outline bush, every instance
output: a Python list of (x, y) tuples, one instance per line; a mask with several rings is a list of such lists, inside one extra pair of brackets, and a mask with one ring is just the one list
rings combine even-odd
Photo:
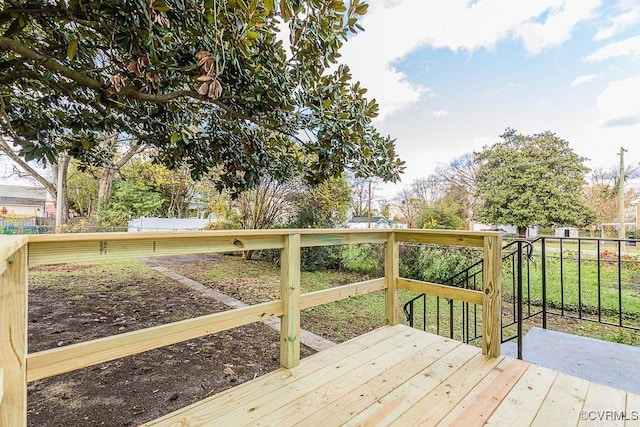
[(242, 228), (238, 222), (226, 220), (221, 221), (213, 221), (206, 224), (205, 230), (233, 230)]
[(424, 281), (445, 284), (448, 279), (472, 265), (474, 263), (481, 259), (481, 255), (480, 251), (467, 248), (401, 245), (400, 250), (400, 275), (407, 278)]
[(380, 244), (359, 244), (355, 245), (347, 245), (342, 247), (341, 254), (341, 264), (344, 269), (355, 272), (369, 275), (380, 276), (384, 275), (384, 245)]

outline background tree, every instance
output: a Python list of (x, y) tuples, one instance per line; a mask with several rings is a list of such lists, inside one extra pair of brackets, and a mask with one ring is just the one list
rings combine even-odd
[(434, 205), (440, 201), (444, 195), (446, 189), (445, 184), (441, 178), (436, 175), (430, 175), (425, 178), (420, 178), (416, 179), (412, 182), (410, 191), (413, 197), (417, 201), (421, 208), (425, 208)]
[[(69, 216), (69, 204), (66, 186), (67, 180), (68, 169), (72, 159), (63, 151), (58, 152), (55, 156), (51, 156), (48, 161), (43, 164), (44, 168), (37, 168), (30, 165), (28, 161), (19, 156), (18, 149), (12, 147), (12, 138), (7, 138), (0, 132), (0, 151), (10, 159), (31, 178), (44, 187), (52, 200), (57, 201), (59, 192), (61, 192), (61, 205), (60, 210), (62, 214), (62, 223), (65, 223)], [(2, 106), (2, 98), (0, 94), (0, 129), (3, 121)], [(62, 188), (58, 188), (58, 183), (62, 183)], [(63, 174), (60, 180), (59, 174)], [(50, 169), (51, 173), (47, 173)]]
[(344, 176), (337, 178), (332, 178), (320, 184), (304, 188), (301, 193), (295, 204), (295, 219), (291, 226), (298, 228), (332, 228), (345, 225), (346, 219), (346, 215), (351, 193)]
[[(0, 136), (11, 138), (24, 161), (37, 159), (52, 164), (62, 151), (85, 163), (103, 165), (111, 153), (99, 148), (103, 135), (129, 135), (133, 145), (148, 145), (155, 148), (155, 158), (172, 168), (187, 164), (194, 178), (219, 171), (218, 186), (235, 193), (258, 185), (264, 175), (283, 181), (299, 176), (312, 185), (343, 173), (346, 167), (360, 177), (378, 176), (386, 180), (396, 180), (404, 165), (395, 153), (394, 140), (380, 135), (370, 122), (377, 114), (377, 103), (365, 99), (366, 90), (351, 80), (349, 68), (338, 63), (339, 49), (350, 34), (359, 30), (358, 17), (366, 13), (367, 6), (358, 0), (323, 2), (312, 0), (231, 1), (159, 0), (150, 3), (135, 1), (46, 1), (8, 0), (0, 13)], [(281, 35), (282, 22), (289, 28)]]
[(423, 209), (416, 220), (414, 225), (418, 228), (429, 229), (438, 229), (463, 230), (467, 228), (467, 223), (458, 214), (454, 208), (452, 208), (445, 204), (441, 204)]
[(476, 184), (476, 175), (479, 167), (479, 163), (476, 158), (476, 153), (467, 153), (452, 160), (448, 165), (437, 167), (435, 173), (444, 183), (446, 196), (448, 203), (455, 203), (461, 210), (460, 216), (465, 219), (469, 219), (473, 217), (473, 213), (478, 203)]
[(67, 180), (67, 191), (69, 202), (69, 208), (75, 215), (92, 220), (97, 213), (98, 205), (98, 195), (99, 181), (90, 174), (78, 169), (76, 164), (72, 164), (69, 173)]
[(134, 144), (128, 144), (127, 140), (125, 135), (110, 134), (103, 137), (101, 144), (101, 150), (112, 153), (111, 155), (105, 154), (95, 173), (98, 177), (99, 181), (98, 196), (98, 206), (105, 204), (111, 196), (114, 181), (121, 169), (138, 154), (143, 152), (146, 148), (146, 145)]
[(127, 168), (127, 175), (128, 179), (133, 179), (141, 185), (147, 186), (154, 191), (161, 195), (163, 201), (162, 210), (163, 216), (170, 218), (182, 218), (186, 217), (189, 205), (191, 201), (195, 196), (194, 188), (195, 184), (191, 177), (187, 166), (183, 165), (182, 167), (170, 170), (166, 166), (149, 161), (134, 161)]
[(429, 208), (433, 208), (440, 203), (446, 193), (446, 186), (444, 181), (439, 177), (435, 175), (431, 175), (427, 177), (415, 179), (410, 186), (404, 188), (396, 195), (396, 203), (402, 215), (402, 220), (406, 222), (410, 228), (417, 227), (422, 229), (423, 221), (417, 221), (423, 211)]
[(420, 201), (410, 189), (405, 187), (396, 196), (396, 202), (399, 210), (402, 216), (401, 220), (407, 223), (409, 228), (414, 228), (416, 219), (417, 219), (423, 207)]
[(290, 221), (293, 217), (296, 197), (300, 191), (299, 186), (291, 182), (281, 182), (271, 177), (267, 176), (262, 178), (261, 182), (259, 186), (241, 193), (235, 202), (239, 215), (242, 229), (266, 229), (278, 224), (282, 224)]
[(352, 216), (357, 217), (368, 217), (370, 206), (373, 210), (372, 206), (376, 198), (376, 191), (379, 190), (379, 181), (373, 178), (365, 179), (360, 177), (351, 176), (347, 180), (351, 193), (349, 204), (349, 209)]
[(113, 193), (106, 207), (100, 211), (101, 215), (99, 219), (99, 224), (103, 226), (118, 226), (122, 227), (127, 226), (129, 220), (140, 216), (147, 217), (161, 216), (162, 212), (163, 199), (161, 195), (145, 185), (137, 183), (133, 180), (130, 181), (119, 179), (114, 185)]
[[(295, 205), (295, 219), (289, 226), (296, 228), (333, 228), (345, 225), (347, 209), (351, 198), (351, 191), (344, 176), (328, 180), (321, 184), (313, 186), (304, 186), (299, 193)], [(314, 271), (320, 268), (338, 268), (342, 265), (344, 248), (340, 246), (328, 246), (324, 247), (313, 247), (303, 248), (301, 252), (301, 268), (308, 271)]]
[(475, 214), (476, 219), (492, 224), (512, 224), (517, 226), (519, 235), (524, 236), (528, 225), (546, 226), (555, 225), (586, 225), (592, 217), (592, 213), (585, 205), (582, 190), (585, 183), (584, 175), (589, 169), (583, 164), (585, 159), (579, 156), (569, 147), (568, 142), (549, 132), (530, 136), (518, 134), (514, 129), (507, 129), (501, 137), (503, 141), (484, 149), (477, 158), (480, 163), (476, 176), (476, 186), (482, 202)]
[[(235, 202), (238, 212), (240, 224), (242, 229), (263, 229), (270, 228), (277, 225), (286, 223), (292, 220), (294, 216), (294, 211), (295, 201), (299, 192), (299, 186), (291, 181), (281, 182), (270, 176), (266, 176), (261, 179), (260, 185), (256, 187), (245, 191), (239, 196)], [(249, 250), (244, 252), (244, 257), (248, 260), (252, 259), (254, 251)]]
[[(597, 226), (603, 223), (611, 223), (618, 220), (619, 212), (619, 200), (618, 196), (619, 184), (619, 169), (616, 165), (607, 169), (599, 168), (593, 169), (589, 175), (589, 183), (584, 190), (586, 202), (587, 206), (594, 212), (594, 220)], [(632, 187), (628, 187), (625, 192), (625, 206), (629, 206), (632, 201), (638, 198), (639, 195), (638, 190)], [(629, 179), (635, 178), (640, 174), (640, 169), (636, 166), (628, 166), (625, 171), (625, 181)]]

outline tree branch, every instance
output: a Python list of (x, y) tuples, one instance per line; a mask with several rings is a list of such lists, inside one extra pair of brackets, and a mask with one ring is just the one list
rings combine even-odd
[[(163, 104), (182, 98), (191, 98), (202, 101), (208, 101), (208, 99), (191, 90), (182, 90), (159, 95), (151, 94), (139, 91), (129, 87), (124, 87), (118, 92), (112, 92), (108, 90), (111, 86), (82, 73), (71, 69), (52, 58), (41, 54), (30, 48), (5, 37), (0, 37), (0, 49), (15, 52), (24, 58), (34, 62), (48, 70), (71, 80), (82, 86), (101, 92), (110, 97), (115, 96), (121, 96), (137, 100)], [(237, 118), (249, 121), (257, 125), (286, 135), (294, 139), (301, 144), (305, 144), (302, 140), (294, 134), (286, 132), (276, 127), (260, 121), (239, 112), (218, 100), (212, 100), (211, 102), (226, 112)]]
[[(14, 52), (29, 60), (34, 61), (48, 70), (68, 78), (85, 87), (103, 92), (108, 95), (111, 95), (107, 90), (110, 86), (105, 84), (82, 73), (71, 69), (60, 63), (54, 59), (41, 54), (26, 46), (4, 37), (0, 37), (0, 48)], [(201, 100), (202, 98), (196, 91), (183, 90), (160, 95), (156, 95), (138, 91), (128, 87), (123, 87), (120, 91), (112, 94), (123, 96), (137, 100), (146, 101), (157, 103), (167, 103), (175, 99), (186, 97), (190, 97)]]
[(62, 10), (54, 8), (42, 8), (24, 9), (20, 9), (8, 8), (10, 9), (0, 10), (0, 17), (8, 15), (16, 14), (26, 14), (30, 15), (41, 14), (51, 14), (58, 15), (62, 14)]
[(0, 151), (4, 152), (8, 156), (23, 169), (28, 173), (45, 188), (55, 200), (56, 194), (56, 189), (54, 185), (48, 181), (26, 162), (15, 153), (4, 139), (5, 138), (0, 134)]
[(144, 144), (135, 144), (130, 146), (126, 153), (122, 157), (116, 164), (115, 167), (116, 170), (120, 170), (135, 154), (140, 153), (148, 147)]

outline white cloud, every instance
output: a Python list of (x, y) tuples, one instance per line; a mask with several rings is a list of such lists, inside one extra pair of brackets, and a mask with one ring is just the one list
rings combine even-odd
[(640, 6), (636, 6), (627, 11), (615, 16), (610, 19), (610, 25), (607, 27), (599, 29), (599, 30), (594, 37), (595, 40), (604, 40), (618, 34), (637, 22), (640, 22)]
[(590, 62), (600, 62), (614, 57), (625, 56), (640, 57), (640, 34), (639, 36), (631, 37), (621, 41), (608, 44), (593, 53), (584, 59)]
[(537, 54), (550, 47), (557, 46), (570, 39), (574, 27), (581, 21), (590, 17), (599, 5), (600, 0), (591, 0), (585, 1), (580, 0), (576, 1), (566, 1), (561, 7), (553, 9), (549, 14), (544, 22), (530, 21), (525, 23), (517, 28), (515, 32), (523, 41), (528, 52), (532, 54)]
[(637, 99), (640, 99), (640, 74), (633, 77), (611, 83), (601, 94), (597, 100), (597, 105), (599, 116), (598, 123), (600, 127), (622, 127), (640, 124), (640, 104)]
[(445, 110), (438, 110), (432, 112), (432, 116), (436, 118), (440, 118), (449, 116), (449, 112)]
[(351, 68), (355, 79), (361, 81), (369, 90), (369, 96), (377, 99), (380, 106), (379, 121), (415, 103), (426, 93), (430, 92), (430, 88), (410, 82), (405, 73), (398, 70), (396, 62), (418, 49), (426, 46), (461, 51), (472, 52), (479, 49), (493, 50), (498, 42), (509, 39), (521, 40), (529, 53), (534, 54), (561, 44), (570, 38), (576, 24), (592, 15), (602, 0), (482, 0), (471, 3), (467, 0), (430, 1), (418, 0), (379, 0), (373, 2), (362, 22), (365, 31), (351, 38), (342, 49), (343, 59)]
[(572, 87), (586, 83), (593, 80), (597, 78), (597, 75), (593, 74), (588, 74), (590, 75), (583, 75), (579, 76), (572, 81), (570, 85)]

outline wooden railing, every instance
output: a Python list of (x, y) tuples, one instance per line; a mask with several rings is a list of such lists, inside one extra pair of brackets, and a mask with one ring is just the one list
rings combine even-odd
[[(2, 236), (0, 242), (0, 426), (26, 426), (26, 383), (96, 364), (196, 338), (277, 316), (281, 316), (280, 363), (285, 369), (298, 365), (300, 360), (300, 313), (303, 309), (374, 291), (385, 290), (385, 306), (386, 324), (398, 324), (400, 307), (397, 289), (405, 289), (474, 303), (483, 306), (483, 353), (494, 358), (500, 354), (500, 258), (501, 238), (498, 233), (433, 230), (235, 230), (204, 232), (82, 234), (60, 235)], [(96, 262), (107, 260), (185, 254), (221, 252), (261, 249), (281, 249), (281, 298), (277, 300), (61, 347), (29, 354), (27, 350), (27, 304), (28, 266), (73, 262)], [(324, 246), (360, 243), (386, 243), (384, 277), (304, 294), (300, 293), (300, 247)], [(483, 291), (471, 291), (399, 277), (399, 246), (403, 243), (484, 247)]]

